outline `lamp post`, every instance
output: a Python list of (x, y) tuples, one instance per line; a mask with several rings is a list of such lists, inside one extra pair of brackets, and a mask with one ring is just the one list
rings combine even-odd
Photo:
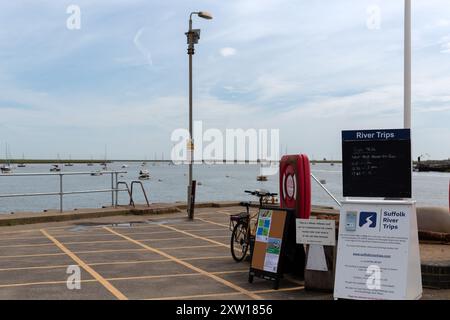
[(411, 128), (411, 0), (405, 0), (404, 29), (404, 128)]
[(193, 181), (192, 176), (194, 156), (193, 126), (192, 123), (192, 57), (195, 53), (194, 46), (200, 38), (200, 29), (192, 29), (192, 16), (197, 15), (202, 18), (210, 20), (212, 19), (212, 15), (204, 10), (199, 12), (191, 12), (189, 19), (189, 29), (187, 33), (185, 33), (187, 37), (188, 48), (187, 52), (189, 56), (189, 139), (187, 148), (189, 156), (189, 182), (187, 190), (187, 211), (189, 219), (193, 219), (194, 215), (194, 200), (195, 193), (193, 193)]

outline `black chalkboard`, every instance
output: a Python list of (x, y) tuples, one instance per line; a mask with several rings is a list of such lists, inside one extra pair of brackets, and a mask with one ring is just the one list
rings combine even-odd
[(411, 198), (411, 169), (412, 171), (410, 129), (398, 129), (384, 130), (374, 130), (342, 131), (343, 188), (343, 197), (374, 197), (397, 198)]

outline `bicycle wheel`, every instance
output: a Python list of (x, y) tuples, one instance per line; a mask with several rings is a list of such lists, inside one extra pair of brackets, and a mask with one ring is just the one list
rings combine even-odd
[(247, 226), (240, 222), (234, 227), (232, 234), (230, 246), (233, 259), (237, 262), (241, 262), (245, 257), (247, 253), (249, 245), (247, 237)]

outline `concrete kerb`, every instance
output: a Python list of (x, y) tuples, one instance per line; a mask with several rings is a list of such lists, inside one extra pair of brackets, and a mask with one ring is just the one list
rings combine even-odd
[[(153, 204), (149, 207), (143, 206), (138, 206), (134, 207), (130, 206), (110, 207), (95, 209), (84, 209), (63, 212), (27, 213), (4, 214), (0, 215), (0, 227), (23, 225), (31, 224), (55, 222), (63, 222), (75, 220), (99, 218), (105, 217), (129, 215), (155, 215), (177, 213), (183, 212), (186, 208), (186, 203), (175, 203), (173, 204)], [(207, 208), (230, 207), (238, 205), (240, 202), (206, 202), (196, 204), (196, 208)]]

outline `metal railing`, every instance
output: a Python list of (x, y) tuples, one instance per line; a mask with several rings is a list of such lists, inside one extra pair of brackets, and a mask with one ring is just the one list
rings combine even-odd
[(342, 204), (337, 199), (317, 178), (311, 173), (311, 176), (319, 185), (341, 208)]
[[(118, 193), (122, 191), (129, 191), (126, 189), (119, 189), (118, 175), (127, 173), (127, 171), (92, 171), (90, 172), (63, 172), (41, 173), (14, 173), (0, 174), (0, 177), (20, 177), (27, 176), (31, 177), (46, 176), (53, 176), (59, 178), (59, 192), (20, 193), (12, 194), (0, 194), (0, 198), (28, 197), (41, 196), (59, 196), (59, 208), (60, 212), (63, 212), (63, 201), (64, 195), (84, 194), (95, 193), (104, 193), (111, 192), (111, 207), (117, 207)], [(81, 190), (75, 191), (64, 191), (63, 180), (63, 176), (72, 176), (74, 175), (111, 175), (111, 189), (105, 189)]]

